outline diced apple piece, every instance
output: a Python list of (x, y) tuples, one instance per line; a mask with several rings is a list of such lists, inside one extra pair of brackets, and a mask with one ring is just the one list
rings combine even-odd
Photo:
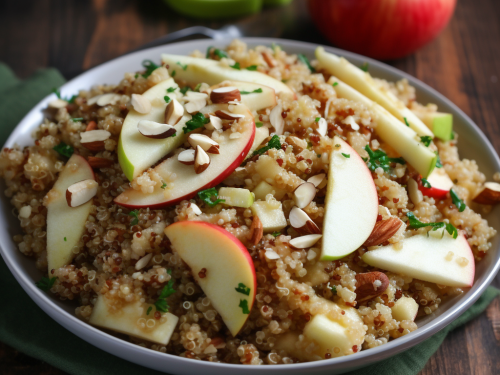
[(255, 165), (256, 171), (261, 177), (262, 179), (267, 181), (268, 183), (272, 183), (277, 175), (284, 170), (278, 164), (275, 159), (267, 155), (261, 155)]
[(419, 185), (419, 189), (423, 195), (431, 197), (435, 199), (444, 199), (449, 192), (453, 186), (453, 182), (443, 168), (435, 168), (432, 172), (428, 177), (427, 180), (431, 186), (430, 188), (423, 186), (421, 182)]
[(252, 156), (253, 152), (254, 151), (260, 146), (265, 139), (269, 137), (269, 128), (263, 126), (259, 128), (256, 127), (254, 141), (250, 150), (246, 158), (248, 158)]
[(389, 95), (378, 88), (370, 74), (359, 69), (344, 58), (326, 52), (323, 47), (316, 48), (316, 56), (321, 65), (331, 74), (337, 77), (347, 84), (384, 108), (399, 120), (404, 125), (406, 121), (414, 131), (420, 136), (434, 136), (431, 130), (409, 109), (399, 100), (394, 96)]
[[(378, 197), (376, 189), (371, 173), (362, 159), (348, 144), (336, 135), (333, 141), (333, 145), (341, 145), (333, 150), (330, 157), (325, 207), (325, 215), (323, 223), (323, 234), (321, 260), (334, 260), (339, 259), (351, 253), (360, 247), (370, 235), (375, 225), (378, 213)], [(348, 159), (343, 154), (350, 155)]]
[(277, 200), (281, 200), (286, 193), (286, 191), (282, 189), (276, 188), (264, 181), (261, 181), (255, 188), (253, 191), (256, 200), (265, 200), (268, 194), (272, 194)]
[(277, 105), (276, 94), (273, 88), (256, 83), (235, 81), (226, 81), (212, 87), (209, 89), (213, 90), (220, 87), (235, 87), (240, 91), (241, 97), (241, 102), (247, 106), (251, 111), (258, 111), (267, 108), (272, 108)]
[(348, 85), (337, 79), (332, 77), (329, 83), (338, 83), (335, 87), (338, 96), (349, 100), (361, 102), (374, 111), (378, 115), (376, 132), (383, 141), (387, 143), (397, 152), (422, 175), (422, 177), (427, 178), (435, 167), (438, 156), (422, 143), (418, 141), (418, 137), (414, 130), (404, 125), (385, 109), (372, 101)]
[(218, 199), (222, 199), (226, 201), (223, 204), (236, 207), (248, 208), (253, 204), (254, 200), (254, 196), (250, 190), (241, 188), (221, 187), (218, 192)]
[(287, 221), (284, 214), (281, 203), (277, 201), (268, 202), (266, 201), (255, 201), (251, 207), (253, 214), (258, 216), (263, 226), (264, 233), (279, 231), (287, 226)]
[(89, 322), (99, 327), (112, 330), (121, 333), (163, 345), (167, 345), (176, 326), (178, 321), (178, 317), (170, 313), (163, 313), (161, 320), (154, 319), (154, 313), (147, 314), (147, 310), (152, 306), (154, 312), (154, 306), (139, 301), (126, 304), (115, 310), (109, 300), (105, 295), (99, 294), (91, 314)]
[(434, 134), (437, 137), (444, 141), (448, 141), (451, 140), (453, 129), (453, 118), (452, 114), (448, 113), (437, 112), (433, 112), (413, 111)]
[(250, 71), (245, 69), (237, 70), (223, 65), (218, 61), (208, 59), (191, 57), (179, 55), (162, 54), (162, 62), (169, 66), (169, 72), (172, 76), (175, 70), (175, 79), (183, 80), (190, 85), (195, 85), (201, 82), (211, 85), (215, 85), (227, 80), (258, 83), (273, 88), (277, 94), (284, 93), (295, 95), (291, 89), (285, 84), (266, 74), (255, 71)]
[(236, 336), (246, 321), (252, 308), (256, 293), (256, 278), (254, 264), (246, 248), (238, 239), (221, 227), (204, 222), (196, 221), (181, 221), (166, 227), (165, 233), (171, 242), (173, 248), (190, 268), (194, 278), (220, 315), (233, 336)]
[(153, 104), (151, 110), (146, 114), (141, 114), (134, 110), (130, 110), (125, 119), (121, 131), (117, 150), (119, 163), (127, 178), (131, 180), (139, 175), (153, 165), (160, 159), (174, 150), (181, 145), (186, 140), (186, 135), (182, 132), (182, 128), (192, 116), (183, 116), (177, 124), (173, 125), (176, 131), (176, 135), (165, 139), (152, 139), (141, 134), (138, 129), (138, 122), (146, 120), (163, 124), (165, 121), (165, 110), (167, 105), (163, 97), (167, 95), (172, 99), (176, 98), (178, 90), (171, 93), (167, 93), (167, 89), (172, 87), (178, 89), (178, 86), (171, 77), (157, 84), (141, 95)]
[(417, 279), (452, 287), (472, 287), (474, 280), (475, 268), (474, 257), (467, 240), (462, 233), (455, 239), (443, 231), (438, 236), (435, 231), (428, 236), (423, 234), (404, 239), (398, 243), (403, 248), (397, 249), (390, 245), (366, 252), (361, 259), (371, 266), (397, 273), (401, 273)]
[(399, 321), (408, 320), (414, 321), (417, 315), (419, 306), (414, 299), (409, 297), (404, 296), (397, 300), (394, 305), (391, 309), (393, 318)]
[[(238, 167), (248, 153), (253, 142), (256, 128), (252, 116), (247, 108), (243, 105), (237, 105), (233, 112), (245, 116), (241, 120), (243, 128), (238, 139), (228, 139), (219, 145), (219, 154), (210, 154), (210, 164), (206, 170), (197, 175), (194, 168), (179, 162), (176, 155), (158, 164), (153, 170), (164, 180), (168, 181), (173, 172), (177, 176), (171, 189), (161, 189), (161, 184), (157, 184), (152, 194), (146, 194), (131, 188), (119, 195), (115, 200), (116, 204), (133, 209), (142, 207), (159, 208), (175, 204), (183, 200), (193, 197), (198, 191), (213, 187), (222, 181)], [(202, 113), (212, 113), (221, 108), (227, 108), (227, 104), (203, 107)]]
[(74, 256), (73, 249), (77, 244), (81, 237), (84, 231), (86, 222), (91, 210), (92, 201), (89, 201), (77, 207), (69, 207), (66, 198), (66, 189), (75, 183), (85, 180), (94, 180), (95, 178), (92, 168), (84, 158), (78, 155), (73, 154), (64, 167), (52, 189), (48, 192), (44, 202), (47, 208), (47, 252), (48, 270), (49, 276), (52, 269), (57, 269), (66, 265), (70, 264)]

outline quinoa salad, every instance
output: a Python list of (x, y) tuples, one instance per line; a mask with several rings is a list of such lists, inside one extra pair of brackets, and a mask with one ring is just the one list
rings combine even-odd
[(119, 338), (152, 350), (203, 361), (252, 365), (288, 364), (334, 358), (377, 347), (416, 330), (419, 317), (432, 314), (442, 302), (467, 291), (474, 283), (475, 266), (488, 252), (496, 232), (483, 217), (500, 199), (500, 173), (485, 177), (474, 160), (459, 159), (452, 115), (438, 111), (437, 105), (417, 103), (415, 89), (405, 80), (389, 82), (370, 76), (368, 63), (358, 67), (318, 46), (315, 59), (289, 54), (278, 45), (250, 47), (236, 39), (223, 50), (213, 47), (184, 56), (163, 54), (157, 61), (146, 60), (138, 72), (128, 72), (116, 86), (108, 82), (74, 93), (56, 91), (44, 112), (45, 120), (33, 133), (34, 145), (2, 149), (0, 157), (0, 173), (5, 181), (5, 192), (24, 233), (13, 236), (20, 252), (34, 259), (42, 274), (37, 286), (55, 298), (74, 301), (76, 317)]

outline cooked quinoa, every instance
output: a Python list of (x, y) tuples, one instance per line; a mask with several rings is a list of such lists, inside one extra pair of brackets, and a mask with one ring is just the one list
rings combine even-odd
[[(179, 318), (167, 346), (123, 334), (119, 337), (146, 348), (183, 357), (214, 362), (252, 364), (285, 364), (322, 359), (314, 354), (318, 345), (303, 334), (304, 327), (315, 316), (323, 312), (333, 319), (347, 319), (343, 309), (351, 308), (362, 319), (350, 321), (349, 336), (354, 344), (346, 350), (335, 347), (324, 358), (347, 355), (378, 346), (417, 330), (414, 320), (396, 320), (391, 309), (401, 297), (413, 298), (418, 305), (418, 316), (432, 314), (444, 300), (463, 293), (462, 288), (444, 286), (368, 266), (360, 256), (377, 248), (362, 246), (344, 258), (333, 261), (320, 261), (321, 242), (305, 249), (294, 249), (288, 242), (302, 234), (289, 224), (278, 233), (267, 233), (252, 244), (254, 213), (250, 208), (233, 207), (220, 203), (210, 208), (198, 196), (161, 209), (142, 208), (134, 212), (113, 202), (116, 197), (131, 188), (146, 194), (162, 184), (175, 184), (175, 175), (165, 182), (150, 169), (129, 182), (118, 162), (117, 149), (121, 128), (130, 109), (132, 94), (141, 94), (170, 76), (166, 66), (161, 66), (149, 73), (127, 73), (118, 85), (100, 85), (79, 92), (75, 99), (60, 108), (47, 108), (45, 121), (33, 132), (33, 146), (4, 148), (0, 156), (0, 172), (6, 183), (5, 195), (10, 198), (24, 234), (13, 236), (20, 252), (35, 259), (37, 267), (53, 282), (49, 292), (54, 298), (77, 301), (76, 316), (83, 321), (89, 321), (98, 297), (103, 295), (115, 311), (135, 303), (155, 304), (167, 284), (176, 291), (167, 297), (168, 312)], [(338, 98), (329, 76), (314, 60), (315, 73), (295, 55), (289, 55), (278, 47), (259, 46), (251, 49), (237, 39), (228, 46), (221, 63), (231, 66), (239, 62), (241, 69), (257, 66), (257, 70), (286, 83), (297, 96), (278, 95), (285, 130), (280, 137), (281, 147), (250, 158), (219, 185), (254, 190), (263, 180), (271, 185), (279, 199), (269, 193), (264, 199), (271, 206), (281, 205), (286, 219), (295, 205), (293, 197), (295, 189), (311, 177), (328, 173), (330, 154), (335, 147), (333, 136), (340, 136), (363, 158), (369, 157), (365, 147), (384, 150), (391, 158), (400, 156), (377, 136), (377, 114), (362, 103)], [(448, 222), (465, 234), (477, 262), (491, 249), (491, 238), (497, 233), (483, 217), (492, 207), (472, 202), (487, 181), (474, 160), (460, 159), (457, 149), (458, 133), (452, 141), (442, 142), (437, 139), (429, 146), (438, 152), (445, 172), (452, 180), (454, 190), (468, 206), (460, 213), (449, 195), (441, 201), (421, 194), (417, 203), (409, 199), (408, 182), (416, 172), (409, 164), (393, 163), (388, 171), (378, 168), (372, 172), (380, 204), (378, 221), (394, 218), (403, 221), (401, 229), (383, 243), (397, 247), (405, 238), (428, 232), (430, 228), (410, 229), (407, 213), (411, 211), (422, 222)], [(207, 222), (225, 229), (245, 245), (255, 267), (257, 286), (255, 301), (245, 324), (236, 337), (232, 336), (222, 319), (164, 233), (165, 228), (173, 223), (186, 220)], [(106, 159), (106, 166), (94, 169), (98, 186), (82, 236), (72, 251), (74, 255), (71, 264), (47, 272), (47, 211), (48, 195), (68, 159), (53, 149), (62, 142), (72, 147), (76, 155)], [(405, 79), (395, 83), (375, 80), (379, 87), (395, 96), (409, 108), (420, 111), (437, 112), (436, 105), (424, 106), (416, 102), (415, 90)], [(372, 298), (359, 302), (356, 275), (382, 271), (390, 281), (385, 290)], [(303, 209), (318, 228), (324, 227), (326, 186), (319, 185), (314, 200)], [(106, 130), (112, 135), (104, 141), (104, 150), (94, 152), (81, 145), (80, 133), (93, 129)], [(165, 313), (156, 311), (136, 323), (145, 330), (167, 320)], [(252, 113), (257, 121), (274, 131), (270, 121), (271, 107)], [(112, 102), (102, 106), (88, 101), (92, 98), (107, 93), (117, 94)], [(318, 118), (324, 118), (328, 124), (326, 137), (315, 133)], [(278, 164), (278, 174), (268, 170), (270, 158)], [(195, 50), (192, 56), (204, 58), (206, 54)], [(208, 90), (209, 86), (200, 81), (199, 91)], [(332, 310), (331, 301), (342, 308)], [(375, 290), (382, 284), (378, 281), (373, 284)]]

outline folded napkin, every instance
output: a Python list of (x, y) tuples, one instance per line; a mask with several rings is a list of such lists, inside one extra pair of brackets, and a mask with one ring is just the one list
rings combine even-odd
[[(71, 374), (79, 375), (90, 374), (110, 375), (114, 374), (129, 375), (141, 373), (144, 368), (121, 359), (96, 348), (69, 332), (46, 315), (27, 295), (13, 277), (2, 259), (0, 259), (0, 283), (4, 302), (0, 310), (0, 341), (28, 355), (44, 361)], [(62, 76), (54, 69), (40, 71), (25, 81), (19, 81), (8, 67), (0, 63), (0, 144), (4, 143), (11, 131), (28, 111), (55, 88), (64, 83)], [(365, 368), (349, 373), (349, 375), (416, 375), (425, 365), (428, 360), (437, 350), (449, 332), (467, 322), (482, 313), (494, 298), (500, 294), (500, 290), (490, 286), (476, 303), (460, 317), (444, 329), (422, 343), (404, 352), (386, 360)], [(153, 370), (148, 370), (149, 375), (162, 374)]]

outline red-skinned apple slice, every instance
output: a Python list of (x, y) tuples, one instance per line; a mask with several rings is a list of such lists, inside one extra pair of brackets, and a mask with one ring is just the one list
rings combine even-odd
[(444, 199), (449, 192), (452, 187), (453, 187), (453, 183), (443, 168), (435, 168), (432, 172), (427, 179), (431, 186), (430, 188), (424, 187), (421, 181), (419, 183), (419, 189), (423, 195), (436, 199)]
[(173, 248), (190, 268), (194, 278), (207, 296), (221, 317), (233, 336), (236, 336), (246, 321), (252, 308), (256, 293), (256, 276), (253, 262), (246, 248), (238, 239), (221, 227), (201, 221), (181, 221), (168, 226), (164, 231), (172, 244)]
[(66, 198), (66, 191), (71, 185), (84, 180), (94, 180), (95, 178), (92, 168), (85, 159), (81, 156), (73, 154), (66, 164), (53, 187), (48, 193), (44, 200), (44, 204), (47, 208), (47, 256), (49, 276), (51, 270), (62, 267), (70, 263), (74, 256), (73, 249), (80, 239), (85, 229), (85, 224), (90, 213), (92, 202), (91, 200), (76, 207), (69, 207)]
[[(196, 174), (194, 168), (183, 164), (179, 162), (176, 155), (164, 161), (154, 168), (155, 172), (168, 183), (171, 173), (175, 173), (177, 177), (173, 182), (173, 187), (169, 190), (163, 190), (158, 183), (153, 193), (147, 194), (130, 188), (117, 197), (114, 201), (119, 205), (133, 209), (142, 207), (159, 208), (175, 204), (183, 200), (193, 197), (197, 192), (217, 185), (233, 172), (241, 163), (248, 153), (253, 143), (255, 135), (255, 126), (253, 117), (245, 105), (238, 105), (232, 110), (237, 114), (243, 114), (244, 118), (240, 120), (241, 128), (240, 137), (233, 139), (226, 138), (223, 143), (218, 140), (220, 154), (210, 154), (210, 165), (202, 174)], [(205, 114), (213, 113), (219, 110), (227, 110), (227, 104), (219, 104), (205, 107), (201, 112)]]

